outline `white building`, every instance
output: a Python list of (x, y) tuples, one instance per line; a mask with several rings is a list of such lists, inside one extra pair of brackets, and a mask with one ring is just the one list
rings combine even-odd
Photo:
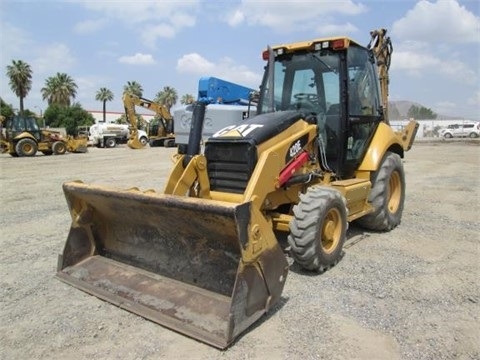
[[(121, 112), (107, 111), (105, 115), (107, 123), (116, 122), (116, 120), (122, 117), (125, 113)], [(103, 122), (103, 111), (93, 110), (87, 110), (95, 119), (95, 123), (102, 122)], [(155, 115), (151, 113), (150, 114), (144, 113), (146, 114), (140, 113), (138, 114), (141, 115), (145, 121), (149, 122), (153, 119)]]

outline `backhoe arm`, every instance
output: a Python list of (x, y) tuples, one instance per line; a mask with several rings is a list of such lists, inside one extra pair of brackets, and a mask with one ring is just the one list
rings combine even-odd
[(384, 117), (387, 124), (389, 123), (388, 112), (388, 95), (389, 75), (388, 73), (391, 61), (391, 57), (393, 50), (392, 44), (390, 38), (386, 36), (387, 30), (385, 29), (380, 29), (378, 30), (374, 30), (370, 32), (371, 38), (368, 48), (372, 50), (376, 59), (378, 68), (378, 76), (380, 84), (382, 105), (384, 110)]
[(133, 149), (140, 149), (145, 146), (138, 140), (138, 124), (136, 115), (135, 110), (135, 101), (139, 98), (132, 94), (124, 93), (122, 100), (123, 100), (125, 110), (125, 114), (128, 122), (130, 126), (130, 138), (128, 142), (128, 146)]

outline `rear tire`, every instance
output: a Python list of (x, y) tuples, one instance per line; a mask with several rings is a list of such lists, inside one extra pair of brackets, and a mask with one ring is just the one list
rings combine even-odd
[(24, 138), (17, 142), (15, 146), (15, 151), (19, 157), (24, 157), (22, 156), (30, 157), (35, 155), (38, 149), (36, 142), (32, 139), (28, 138)]
[(372, 189), (369, 197), (369, 201), (375, 209), (373, 212), (355, 221), (364, 228), (376, 231), (389, 231), (400, 224), (404, 206), (405, 194), (405, 178), (403, 166), (400, 156), (397, 153), (387, 152), (379, 169), (372, 175)]
[(53, 154), (57, 155), (61, 155), (65, 154), (66, 150), (66, 145), (61, 141), (57, 141), (53, 143), (52, 148)]
[(105, 147), (108, 148), (114, 148), (116, 146), (116, 142), (115, 138), (107, 138), (105, 141)]
[(478, 136), (478, 134), (474, 132), (473, 132), (469, 134), (469, 137), (472, 138), (477, 138)]
[(142, 145), (145, 146), (146, 146), (147, 142), (148, 144), (148, 139), (144, 136), (142, 136), (139, 140)]
[(322, 272), (335, 265), (342, 258), (342, 249), (345, 239), (348, 225), (347, 220), (347, 213), (346, 202), (342, 194), (335, 189), (317, 186), (308, 189), (306, 193), (300, 195), (300, 203), (293, 208), (294, 218), (290, 224), (290, 234), (288, 237), (288, 242), (291, 247), (290, 253), (294, 260), (304, 269), (313, 271)]

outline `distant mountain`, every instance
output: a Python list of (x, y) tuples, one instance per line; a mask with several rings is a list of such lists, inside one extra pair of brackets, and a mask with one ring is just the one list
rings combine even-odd
[[(428, 108), (417, 102), (402, 100), (398, 101), (389, 101), (389, 118), (392, 120), (403, 120), (408, 118), (408, 112), (411, 106), (423, 107)], [(455, 118), (455, 116), (448, 115), (444, 115), (436, 113), (434, 109), (430, 109), (437, 114), (437, 120), (443, 120)]]

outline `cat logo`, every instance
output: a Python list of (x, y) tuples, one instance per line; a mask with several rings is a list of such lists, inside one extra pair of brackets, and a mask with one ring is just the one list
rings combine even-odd
[(261, 128), (265, 125), (253, 124), (245, 124), (243, 125), (231, 125), (224, 128), (214, 133), (212, 137), (246, 137), (246, 135), (250, 134), (250, 133), (258, 128)]

